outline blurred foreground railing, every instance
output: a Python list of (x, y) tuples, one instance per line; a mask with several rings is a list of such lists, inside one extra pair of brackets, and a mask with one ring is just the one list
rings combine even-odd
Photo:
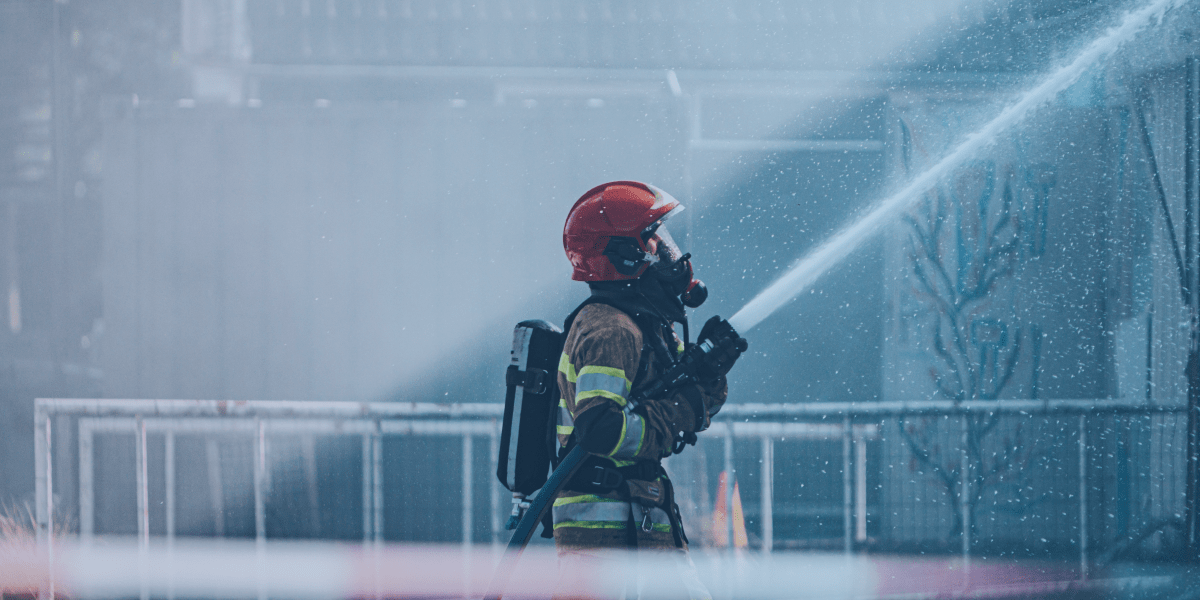
[[(132, 539), (112, 539), (101, 545), (82, 545), (69, 540), (60, 544), (60, 562), (52, 572), (33, 546), (0, 547), (0, 595), (27, 599), (51, 580), (60, 598), (101, 600), (139, 597), (239, 600), (278, 598), (301, 600), (412, 598), (437, 599), (482, 598), (489, 589), (498, 554), (488, 547), (388, 544), (369, 548), (321, 541), (272, 541), (262, 545), (252, 541), (189, 539), (168, 547), (156, 536), (148, 554)], [(1182, 566), (1143, 573), (1115, 573), (1082, 582), (1056, 561), (997, 560), (975, 565), (966, 578), (960, 558), (898, 557), (865, 554), (848, 557), (835, 553), (783, 552), (768, 554), (729, 554), (693, 551), (698, 577), (717, 600), (788, 598), (794, 600), (960, 600), (1079, 597), (1116, 598), (1190, 598), (1200, 582), (1196, 573)], [(566, 582), (553, 576), (559, 565), (553, 549), (542, 546), (527, 550), (513, 572), (505, 598), (530, 600), (555, 596), (590, 597), (600, 588), (611, 589), (614, 577), (639, 576), (652, 584), (670, 582), (660, 576), (679, 567), (672, 555), (659, 553), (614, 554), (608, 558), (625, 564), (615, 570), (612, 562), (577, 565)], [(639, 589), (641, 600), (678, 598), (677, 589)]]

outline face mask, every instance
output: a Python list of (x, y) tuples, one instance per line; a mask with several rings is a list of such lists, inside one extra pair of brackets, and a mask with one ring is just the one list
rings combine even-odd
[(655, 255), (657, 259), (650, 267), (651, 273), (660, 283), (666, 292), (672, 296), (678, 296), (685, 306), (695, 308), (703, 304), (708, 295), (706, 287), (701, 281), (695, 279), (689, 253), (681, 255), (678, 247), (665, 228), (661, 227), (655, 233), (654, 241), (656, 242)]

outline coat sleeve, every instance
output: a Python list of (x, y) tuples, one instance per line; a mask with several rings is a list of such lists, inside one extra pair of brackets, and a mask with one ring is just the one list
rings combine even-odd
[(595, 330), (577, 343), (568, 357), (570, 364), (568, 379), (574, 376), (574, 433), (584, 450), (620, 461), (661, 458), (670, 452), (673, 425), (663, 421), (664, 411), (633, 410), (628, 400), (640, 359), (641, 339), (637, 333), (621, 326)]
[[(727, 394), (726, 378), (723, 376), (711, 384), (687, 384), (676, 390), (664, 399), (648, 399), (644, 405), (651, 422), (664, 428), (664, 436), (673, 441), (675, 434), (681, 432), (694, 433), (708, 428), (712, 414), (716, 414), (725, 401)], [(671, 452), (669, 446), (665, 452)]]

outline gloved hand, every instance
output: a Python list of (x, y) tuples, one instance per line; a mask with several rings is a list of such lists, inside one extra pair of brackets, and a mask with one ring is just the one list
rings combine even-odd
[(725, 376), (720, 376), (714, 381), (700, 385), (704, 394), (707, 413), (710, 419), (718, 413), (725, 403), (727, 398), (728, 390), (727, 380)]
[(748, 341), (739, 335), (726, 320), (722, 319), (718, 316), (712, 316), (701, 329), (697, 342), (702, 345), (709, 341), (713, 347), (706, 355), (695, 376), (703, 383), (711, 383), (728, 373), (741, 354), (748, 348)]
[(677, 428), (682, 435), (677, 435), (673, 445), (672, 451), (676, 454), (680, 453), (686, 445), (694, 445), (698, 439), (696, 433), (706, 430), (709, 426), (712, 417), (716, 415), (724, 404), (727, 397), (727, 384), (724, 376), (720, 376), (714, 382), (690, 384), (679, 389), (679, 397), (686, 401), (693, 425), (689, 428)]

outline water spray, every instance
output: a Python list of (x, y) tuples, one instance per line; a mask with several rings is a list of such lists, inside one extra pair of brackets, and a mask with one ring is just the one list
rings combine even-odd
[(1153, 20), (1160, 22), (1167, 10), (1185, 5), (1190, 0), (1155, 0), (1144, 7), (1127, 13), (1120, 23), (1090, 44), (1068, 64), (1052, 73), (980, 129), (971, 134), (945, 157), (913, 179), (899, 191), (883, 200), (868, 213), (842, 230), (792, 266), (778, 279), (752, 299), (729, 320), (730, 324), (743, 335), (789, 301), (809, 287), (822, 275), (856, 249), (943, 177), (966, 162), (998, 137), (1004, 130), (1022, 120), (1032, 111), (1073, 84), (1084, 71), (1113, 52)]

